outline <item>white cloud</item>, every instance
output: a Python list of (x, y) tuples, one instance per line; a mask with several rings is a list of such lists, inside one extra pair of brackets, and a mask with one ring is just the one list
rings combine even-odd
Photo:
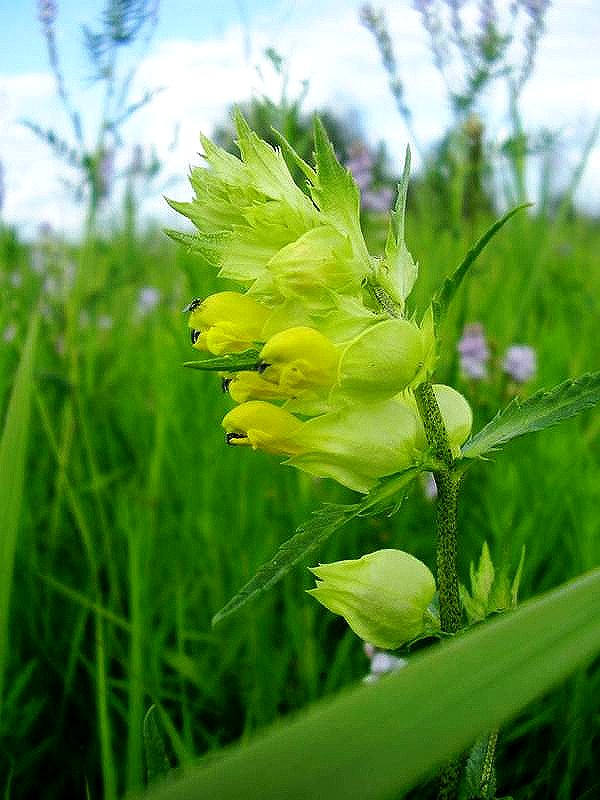
[[(280, 89), (277, 76), (268, 68), (262, 53), (270, 45), (289, 59), (291, 92), (305, 79), (311, 81), (305, 108), (329, 107), (341, 112), (354, 108), (362, 113), (366, 135), (372, 142), (384, 138), (393, 157), (400, 162), (409, 134), (395, 109), (372, 37), (359, 23), (357, 9), (352, 3), (324, 3), (320, 13), (296, 17), (254, 20), (249, 49), (247, 31), (237, 24), (204, 41), (171, 40), (158, 43), (140, 66), (136, 91), (161, 86), (165, 89), (133, 120), (127, 130), (128, 142), (153, 146), (165, 162), (165, 174), (179, 179), (168, 194), (186, 197), (184, 178), (189, 163), (197, 163), (198, 130), (207, 132), (224, 119), (226, 108), (258, 91), (276, 98)], [(596, 83), (600, 68), (600, 49), (592, 44), (600, 32), (600, 18), (595, 0), (554, 3), (548, 17), (548, 31), (540, 44), (536, 71), (522, 96), (522, 109), (527, 128), (575, 129), (576, 135), (567, 135), (561, 163), (574, 165), (600, 106)], [(35, 138), (14, 121), (25, 114), (65, 128), (64, 114), (56, 102), (51, 74), (22, 75), (2, 80), (0, 92), (0, 147), (7, 174), (6, 220), (22, 225), (47, 220), (75, 232), (82, 212), (66, 199), (60, 180), (65, 170)], [(442, 79), (432, 65), (426, 36), (417, 13), (407, 4), (388, 3), (387, 16), (417, 136), (427, 146), (444, 132), (450, 116)], [(600, 154), (597, 146), (592, 153), (579, 195), (584, 206), (599, 210)], [(504, 93), (497, 91), (487, 98), (488, 135), (493, 139), (506, 123)], [(167, 214), (159, 190), (145, 202), (145, 210), (158, 216)], [(177, 124), (180, 128), (177, 148), (168, 151)], [(91, 98), (83, 99), (85, 113), (95, 114)]]

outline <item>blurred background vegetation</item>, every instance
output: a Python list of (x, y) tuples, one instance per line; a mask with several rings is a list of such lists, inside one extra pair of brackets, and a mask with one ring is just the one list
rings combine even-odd
[[(182, 764), (263, 728), (279, 718), (364, 677), (369, 665), (360, 642), (343, 623), (306, 598), (310, 573), (301, 568), (265, 597), (213, 632), (209, 619), (322, 501), (351, 501), (351, 492), (279, 466), (274, 457), (225, 448), (220, 421), (230, 404), (213, 377), (181, 368), (191, 353), (181, 308), (191, 299), (224, 288), (210, 271), (137, 216), (139, 195), (157, 186), (161, 154), (137, 155), (120, 177), (110, 173), (110, 161), (120, 146), (119, 129), (136, 110), (115, 78), (116, 53), (152, 32), (149, 3), (108, 3), (99, 29), (86, 33), (89, 56), (110, 98), (124, 97), (122, 106), (107, 107), (93, 152), (84, 148), (72, 106), (73, 144), (38, 128), (38, 134), (81, 174), (76, 190), (88, 213), (80, 241), (66, 241), (45, 228), (29, 243), (7, 225), (0, 226), (0, 400), (5, 413), (28, 329), (39, 314), (33, 375), (19, 401), (31, 404), (31, 422), (19, 441), (26, 455), (23, 491), (1, 572), (10, 615), (1, 616), (3, 698), (0, 722), (0, 788), (8, 798), (116, 797), (145, 783), (142, 724), (149, 706), (156, 704), (172, 764)], [(455, 48), (463, 66), (461, 88), (447, 88), (454, 121), (441, 142), (423, 152), (425, 166), (411, 181), (406, 239), (422, 270), (414, 300), (421, 310), (430, 294), (502, 208), (528, 197), (524, 178), (530, 157), (542, 166), (534, 209), (513, 219), (485, 253), (446, 324), (437, 378), (462, 390), (474, 407), (477, 428), (510, 398), (598, 368), (597, 326), (600, 319), (600, 222), (576, 211), (572, 200), (597, 131), (592, 132), (566, 190), (552, 195), (547, 181), (556, 142), (550, 133), (524, 131), (519, 110), (521, 91), (532, 71), (547, 3), (524, 3), (526, 50), (520, 61), (511, 56), (516, 30), (500, 30), (491, 4), (471, 35), (455, 15), (435, 20), (432, 3), (419, 3), (436, 65), (444, 73), (448, 49)], [(600, 562), (600, 417), (590, 413), (542, 436), (511, 445), (502, 456), (469, 471), (460, 508), (461, 575), (487, 539), (495, 559), (517, 564), (523, 544), (527, 549), (521, 597), (529, 598), (591, 568)], [(592, 798), (600, 793), (598, 762), (600, 670), (596, 662), (524, 713), (501, 735), (498, 764), (501, 793), (518, 798)], [(354, 173), (362, 191), (364, 231), (373, 253), (381, 250), (396, 177), (383, 146), (369, 149), (360, 117), (342, 118), (326, 108), (320, 112), (340, 157)], [(321, 561), (352, 558), (380, 547), (400, 547), (433, 564), (432, 507), (427, 484), (419, 484), (396, 517), (363, 520), (338, 533), (319, 555)], [(307, 159), (311, 159), (310, 115), (286, 87), (286, 59), (272, 50), (268, 55), (283, 81), (280, 97), (251, 97), (242, 107), (252, 127), (274, 143), (272, 125)], [(361, 18), (373, 36), (390, 82), (390, 112), (412, 122), (383, 13), (365, 5)], [(501, 146), (489, 144), (477, 98), (499, 80), (508, 88), (512, 128)], [(473, 322), (485, 340), (479, 374), (456, 346)], [(538, 368), (516, 374), (506, 362), (507, 348), (517, 343), (532, 348)], [(124, 184), (122, 212), (106, 226), (102, 206), (119, 178)], [(40, 4), (53, 69), (52, 3)], [(235, 153), (229, 117), (213, 133), (217, 141)], [(0, 476), (0, 502), (8, 507), (14, 500), (8, 474)]]

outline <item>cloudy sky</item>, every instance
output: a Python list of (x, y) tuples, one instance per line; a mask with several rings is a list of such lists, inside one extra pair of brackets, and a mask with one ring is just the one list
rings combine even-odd
[[(147, 188), (144, 212), (168, 222), (161, 191), (184, 200), (188, 192), (183, 179), (190, 163), (197, 162), (198, 130), (209, 133), (224, 117), (229, 106), (259, 92), (277, 98), (281, 89), (279, 80), (264, 58), (264, 50), (271, 46), (287, 58), (291, 94), (307, 79), (310, 87), (305, 102), (306, 110), (327, 106), (343, 114), (352, 110), (360, 115), (366, 138), (374, 143), (383, 138), (393, 159), (399, 161), (410, 136), (395, 109), (372, 37), (359, 23), (357, 0), (162, 0), (156, 34), (142, 58), (131, 95), (133, 100), (149, 88), (162, 87), (161, 93), (126, 126), (124, 160), (134, 144), (155, 148), (165, 167), (160, 178)], [(40, 222), (49, 222), (55, 229), (73, 234), (81, 226), (81, 213), (63, 184), (72, 175), (20, 121), (26, 117), (65, 136), (69, 131), (66, 116), (58, 100), (34, 0), (0, 0), (0, 157), (4, 170), (3, 219), (32, 236)], [(554, 171), (556, 181), (565, 181), (578, 163), (600, 109), (600, 3), (596, 0), (555, 0), (547, 15), (546, 32), (539, 46), (536, 70), (522, 95), (522, 109), (527, 129), (534, 132), (544, 128), (561, 135)], [(444, 81), (433, 65), (427, 37), (412, 0), (374, 3), (385, 10), (413, 118), (416, 141), (411, 141), (419, 167), (418, 149), (430, 146), (444, 132), (450, 118)], [(89, 147), (95, 140), (101, 98), (89, 79), (90, 71), (83, 56), (81, 25), (95, 25), (104, 3), (58, 0), (56, 35), (67, 86), (86, 123), (85, 135)], [(508, 129), (505, 92), (501, 83), (481, 102), (490, 141), (500, 141)], [(581, 207), (600, 213), (600, 145), (594, 145), (577, 197)], [(470, 1), (465, 15), (476, 25), (479, 14), (478, 3)], [(495, 0), (500, 15), (508, 11), (511, 0)], [(530, 191), (535, 194), (535, 164), (530, 177)]]

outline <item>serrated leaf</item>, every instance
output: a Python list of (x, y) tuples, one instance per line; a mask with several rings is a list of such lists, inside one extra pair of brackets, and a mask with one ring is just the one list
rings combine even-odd
[(489, 242), (511, 217), (521, 210), (530, 206), (530, 203), (524, 203), (512, 209), (494, 223), (477, 241), (469, 250), (463, 260), (455, 270), (451, 276), (447, 277), (433, 299), (433, 305), (436, 327), (442, 321), (453, 298), (470, 268)]
[(585, 374), (574, 380), (568, 380), (549, 390), (542, 389), (523, 402), (516, 397), (506, 408), (502, 410), (480, 431), (462, 447), (461, 452), (464, 457), (475, 458), (494, 450), (499, 446), (516, 437), (555, 425), (597, 404), (600, 400), (600, 372)]
[(183, 366), (193, 369), (204, 371), (214, 371), (233, 372), (247, 370), (257, 370), (260, 364), (259, 350), (250, 349), (240, 353), (228, 354), (223, 356), (196, 361), (183, 362)]
[(146, 800), (196, 800), (202, 798), (269, 800), (342, 797), (346, 800), (381, 800), (402, 795), (435, 772), (438, 767), (468, 748), (476, 738), (512, 719), (524, 706), (542, 695), (577, 668), (589, 662), (600, 651), (600, 618), (597, 612), (597, 598), (600, 591), (600, 570), (596, 570), (510, 613), (481, 624), (467, 632), (410, 657), (408, 666), (372, 685), (355, 687), (320, 703), (287, 721), (281, 721), (269, 731), (224, 751), (221, 758), (188, 770), (180, 779), (146, 793)]
[(158, 719), (159, 712), (155, 704), (148, 709), (143, 721), (143, 737), (146, 762), (147, 776), (147, 783), (151, 784), (156, 781), (167, 776), (171, 768), (164, 739), (162, 735)]
[(200, 232), (190, 234), (170, 229), (165, 229), (164, 233), (179, 244), (183, 244), (187, 248), (189, 253), (196, 253), (200, 255), (210, 264), (217, 267), (220, 266), (222, 258), (222, 250), (225, 239), (231, 236), (230, 232), (225, 232), (217, 234), (203, 234)]
[(491, 738), (494, 744), (498, 734), (492, 734), (491, 737), (486, 735), (477, 740), (470, 753), (465, 769), (465, 773), (458, 800), (491, 800), (495, 797), (496, 785), (495, 771), (493, 767), (493, 748), (490, 754)]
[(281, 132), (272, 127), (271, 130), (273, 134), (280, 144), (283, 152), (284, 152), (289, 156), (292, 161), (301, 171), (310, 182), (315, 183), (317, 179), (317, 174), (313, 168), (305, 161), (301, 157), (292, 146)]
[(411, 468), (382, 482), (371, 491), (362, 502), (354, 504), (326, 504), (320, 509), (314, 512), (312, 518), (298, 528), (296, 534), (284, 543), (270, 561), (264, 564), (250, 581), (213, 617), (212, 623), (214, 627), (227, 617), (241, 609), (244, 605), (276, 584), (296, 565), (317, 549), (336, 531), (354, 518), (380, 511), (392, 501), (398, 502), (398, 495), (426, 466)]
[(370, 272), (370, 259), (360, 225), (360, 195), (359, 190), (349, 170), (340, 164), (336, 158), (333, 146), (320, 119), (315, 117), (314, 129), (315, 151), (315, 160), (317, 168), (317, 180), (310, 188), (312, 198), (324, 216), (339, 232), (350, 240), (355, 258), (365, 266), (365, 276)]

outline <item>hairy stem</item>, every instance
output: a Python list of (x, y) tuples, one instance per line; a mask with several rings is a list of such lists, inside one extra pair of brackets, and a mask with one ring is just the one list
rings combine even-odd
[[(422, 419), (428, 443), (434, 449), (434, 456), (445, 466), (434, 473), (438, 494), (436, 509), (437, 554), (437, 582), (439, 597), (441, 630), (447, 633), (457, 633), (461, 627), (461, 616), (458, 577), (456, 564), (457, 536), (456, 522), (457, 516), (457, 505), (460, 477), (452, 473), (453, 459), (447, 432), (432, 386), (428, 381), (416, 387), (415, 395), (420, 415)], [(440, 773), (439, 782), (438, 800), (454, 800), (457, 795), (462, 763), (462, 758), (445, 764)]]

